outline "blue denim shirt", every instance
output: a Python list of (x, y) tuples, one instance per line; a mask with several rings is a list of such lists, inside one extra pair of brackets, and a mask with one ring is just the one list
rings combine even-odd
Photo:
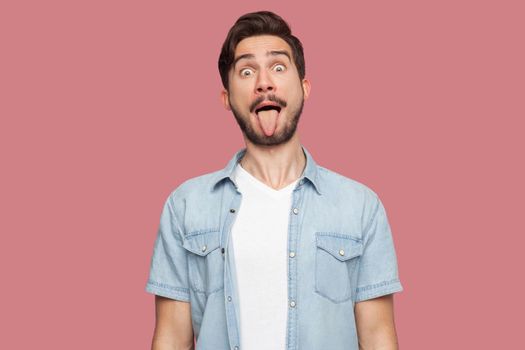
[[(359, 350), (354, 313), (354, 303), (403, 290), (399, 279), (395, 249), (385, 210), (379, 198), (371, 189), (356, 181), (317, 165), (309, 152), (302, 146), (306, 159), (305, 169), (292, 193), (288, 235), (288, 308), (286, 349)], [(191, 303), (192, 323), (198, 350), (240, 350), (239, 308), (230, 231), (243, 197), (231, 177), (235, 166), (246, 151), (244, 147), (237, 152), (224, 169), (188, 179), (171, 193), (165, 202), (153, 251), (149, 276), (145, 289), (150, 293)]]

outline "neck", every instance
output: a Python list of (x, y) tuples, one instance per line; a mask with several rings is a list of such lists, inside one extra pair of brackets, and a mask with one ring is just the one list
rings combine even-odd
[(299, 178), (303, 172), (306, 164), (306, 158), (304, 154), (298, 138), (294, 137), (287, 143), (274, 146), (261, 146), (250, 143), (246, 143), (246, 152), (240, 161), (241, 166), (252, 175), (271, 188), (278, 190), (285, 187)]

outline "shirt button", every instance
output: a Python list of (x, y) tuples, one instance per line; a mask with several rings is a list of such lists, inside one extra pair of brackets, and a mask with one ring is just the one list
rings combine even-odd
[(203, 247), (202, 245), (201, 251), (204, 252), (207, 250), (207, 246), (205, 244)]
[(232, 300), (231, 296), (228, 296), (227, 299), (230, 303)]
[(290, 252), (289, 255), (291, 258), (295, 257), (295, 252)]
[(230, 209), (231, 214), (232, 213), (235, 213), (235, 209), (231, 208), (233, 209)]
[(234, 350), (239, 350), (239, 348), (240, 347), (236, 346), (235, 345)]
[(295, 301), (291, 301), (290, 303), (290, 307), (294, 308), (296, 305)]
[(300, 181), (301, 186), (304, 182), (304, 179), (303, 179), (301, 180)]
[(298, 214), (299, 211), (298, 208), (294, 208), (293, 211), (294, 214)]
[(342, 248), (340, 251), (339, 249), (339, 254), (342, 256), (346, 255), (345, 254), (344, 250)]

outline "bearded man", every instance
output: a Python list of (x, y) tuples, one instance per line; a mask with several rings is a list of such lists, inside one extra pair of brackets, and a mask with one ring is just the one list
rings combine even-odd
[(305, 64), (302, 44), (282, 18), (272, 12), (261, 11), (241, 16), (230, 30), (222, 47), (218, 64), (224, 88), (221, 95), (224, 107), (232, 112), (241, 130), (246, 146), (238, 151), (223, 169), (186, 180), (171, 193), (165, 203), (154, 248), (146, 291), (155, 295), (156, 321), (152, 350), (193, 349), (195, 340), (198, 350), (225, 350), (324, 349), (329, 350), (398, 349), (394, 321), (393, 294), (403, 290), (399, 279), (395, 249), (385, 210), (377, 194), (363, 184), (318, 165), (300, 141), (297, 129), (304, 102), (310, 95), (310, 82), (305, 77)]

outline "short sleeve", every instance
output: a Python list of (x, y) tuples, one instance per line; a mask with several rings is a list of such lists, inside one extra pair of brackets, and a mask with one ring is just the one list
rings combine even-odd
[(180, 229), (175, 214), (172, 195), (171, 194), (165, 202), (163, 209), (151, 259), (150, 270), (148, 280), (145, 288), (146, 292), (176, 300), (189, 302), (189, 294), (188, 271), (186, 251), (182, 246), (182, 241)]
[(357, 287), (354, 301), (358, 302), (397, 292), (401, 292), (403, 288), (399, 279), (396, 254), (393, 239), (385, 210), (381, 201), (377, 198), (373, 215), (365, 230), (365, 234), (363, 237), (363, 252), (360, 259)]

